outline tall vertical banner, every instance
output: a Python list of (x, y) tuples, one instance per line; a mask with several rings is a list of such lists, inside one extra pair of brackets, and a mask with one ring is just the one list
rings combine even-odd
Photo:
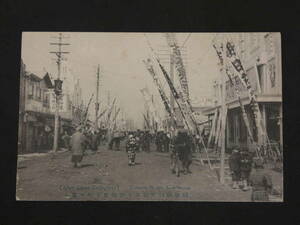
[(152, 101), (151, 97), (149, 93), (149, 90), (146, 88), (144, 88), (140, 90), (143, 96), (147, 106), (148, 106), (150, 114), (151, 114), (154, 120), (154, 122), (158, 124), (159, 127), (160, 125), (160, 121), (161, 121), (159, 117), (158, 113)]
[(167, 82), (171, 90), (173, 96), (178, 106), (181, 113), (186, 126), (190, 131), (194, 131), (199, 134), (200, 134), (200, 131), (197, 125), (197, 123), (192, 111), (189, 103), (184, 99), (183, 94), (182, 92), (177, 92), (168, 74), (164, 68), (158, 60), (158, 63)]
[(169, 47), (172, 48), (173, 57), (172, 59), (175, 65), (175, 68), (179, 78), (179, 80), (183, 94), (183, 97), (185, 101), (189, 102), (189, 91), (187, 79), (186, 72), (183, 62), (180, 49), (176, 42), (174, 34), (167, 33), (166, 36)]
[(158, 63), (161, 70), (170, 88), (172, 94), (178, 106), (182, 116), (184, 122), (188, 129), (191, 130), (193, 129), (193, 125), (189, 119), (189, 116), (185, 106), (185, 104), (177, 91), (174, 86), (168, 74), (164, 68), (158, 60)]
[(144, 59), (143, 61), (147, 68), (147, 69), (152, 77), (155, 85), (157, 86), (158, 90), (164, 105), (167, 112), (170, 118), (174, 118), (175, 125), (176, 127), (176, 117), (174, 112), (172, 108), (171, 106), (170, 108), (170, 103), (168, 98), (165, 93), (162, 87), (162, 85), (159, 79), (154, 70), (153, 65), (151, 59), (148, 58), (146, 61)]
[(249, 121), (243, 104), (241, 100), (240, 93), (239, 89), (236, 83), (236, 78), (235, 80), (234, 74), (230, 69), (229, 65), (226, 64), (227, 60), (226, 59), (228, 58), (224, 57), (224, 50), (222, 42), (221, 45), (217, 47), (216, 44), (213, 44), (213, 46), (216, 52), (219, 59), (221, 65), (225, 71), (229, 80), (230, 84), (234, 87), (235, 92), (239, 102), (242, 113), (244, 123), (245, 123), (247, 130), (251, 143), (254, 143), (254, 139), (251, 131)]
[(252, 88), (247, 75), (239, 58), (236, 53), (234, 48), (234, 44), (231, 42), (227, 42), (226, 45), (227, 52), (227, 56), (233, 66), (237, 72), (238, 75), (243, 85), (247, 88), (248, 94), (250, 101), (250, 107), (252, 112), (253, 112), (255, 123), (256, 128), (258, 132), (256, 133), (259, 135), (266, 135), (262, 128), (261, 120), (261, 116), (258, 103), (257, 102), (254, 90)]
[[(210, 169), (212, 169), (211, 163), (208, 154), (206, 146), (202, 137), (200, 134), (200, 129), (199, 129), (196, 121), (190, 106), (189, 102), (184, 100), (182, 93), (177, 93), (177, 92), (168, 74), (164, 68), (160, 63), (158, 59), (157, 60), (157, 61), (168, 83), (175, 100), (182, 115), (184, 121), (191, 135), (194, 130), (197, 134), (198, 134), (202, 143), (203, 144), (207, 159)], [(196, 139), (192, 138), (194, 144), (199, 148), (199, 145), (196, 144)], [(202, 162), (202, 158), (200, 161)]]

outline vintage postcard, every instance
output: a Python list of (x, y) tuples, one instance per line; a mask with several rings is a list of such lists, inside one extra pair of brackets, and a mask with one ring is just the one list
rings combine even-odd
[(187, 201), (246, 202), (283, 202), (282, 72), (281, 57), (281, 33), (263, 32), (255, 33), (142, 33), (68, 32), (23, 32), (21, 54), (17, 177), (16, 200), (59, 201)]

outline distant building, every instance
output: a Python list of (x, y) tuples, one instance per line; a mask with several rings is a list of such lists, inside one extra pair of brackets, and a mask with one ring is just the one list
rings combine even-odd
[[(250, 81), (251, 85), (255, 92), (262, 116), (263, 125), (266, 127), (268, 136), (271, 141), (277, 143), (282, 147), (282, 78), (281, 55), (281, 41), (279, 33), (243, 33), (236, 36), (234, 40), (237, 52), (241, 59)], [(234, 145), (245, 146), (249, 146), (249, 139), (246, 128), (244, 124), (238, 100), (233, 88), (227, 79), (226, 84), (226, 93), (225, 102), (228, 107), (226, 133), (226, 144), (228, 148)], [(253, 124), (254, 118), (249, 112), (249, 99), (247, 91), (241, 83), (239, 78), (236, 77), (242, 100), (249, 118), (251, 128), (254, 133)], [(216, 108), (220, 106), (219, 95), (221, 89), (223, 88), (219, 81), (214, 82), (215, 106), (204, 110), (204, 113), (211, 119)], [(263, 142), (263, 135), (255, 133), (255, 140), (259, 143)]]

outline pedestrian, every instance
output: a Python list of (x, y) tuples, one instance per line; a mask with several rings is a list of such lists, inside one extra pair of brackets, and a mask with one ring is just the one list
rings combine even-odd
[(141, 146), (140, 133), (138, 129), (138, 132), (135, 133), (134, 137), (136, 141), (136, 151), (139, 152), (140, 152)]
[(157, 152), (162, 152), (163, 139), (162, 135), (162, 131), (158, 131), (156, 137), (155, 141), (156, 145), (156, 148)]
[(264, 169), (263, 162), (261, 159), (255, 159), (254, 162), (254, 170), (251, 172), (249, 180), (249, 184), (252, 186), (252, 190), (251, 199), (253, 202), (262, 202), (269, 201), (269, 194), (272, 190), (272, 179), (269, 173)]
[(72, 156), (71, 161), (74, 165), (75, 168), (81, 167), (81, 161), (82, 161), (85, 149), (85, 144), (86, 138), (83, 134), (81, 128), (82, 127), (77, 127), (76, 130), (76, 132), (72, 135), (71, 140), (71, 144)]
[(179, 177), (180, 176), (179, 163), (179, 155), (178, 148), (175, 148), (175, 136), (171, 137), (170, 138), (170, 154), (171, 164), (170, 168), (172, 173), (177, 175), (175, 176)]
[(238, 183), (240, 180), (240, 155), (239, 150), (237, 146), (234, 146), (234, 147), (231, 154), (229, 158), (229, 166), (232, 178), (233, 184), (232, 188), (235, 189), (239, 188), (238, 187)]
[(93, 130), (91, 134), (91, 135), (90, 139), (91, 137), (91, 150), (95, 152), (98, 150), (98, 137), (97, 132), (96, 134)]
[(163, 138), (164, 136), (163, 142), (164, 152), (169, 152), (170, 138), (170, 133), (164, 133), (164, 134)]
[(143, 142), (144, 146), (144, 151), (148, 153), (150, 152), (150, 148), (151, 136), (148, 130), (146, 130), (144, 134)]
[(109, 150), (112, 150), (115, 142), (115, 131), (114, 131), (111, 136), (111, 139), (109, 143)]
[(62, 138), (62, 139), (64, 143), (64, 147), (68, 150), (70, 150), (70, 141), (71, 137), (69, 136), (67, 131), (66, 130)]
[(42, 152), (42, 151), (44, 147), (44, 133), (42, 132), (40, 132), (37, 139), (37, 150), (38, 152)]
[(115, 134), (115, 145), (116, 151), (119, 151), (120, 149), (120, 144), (121, 140), (122, 136), (121, 138), (121, 134), (118, 130)]
[(135, 137), (131, 134), (130, 134), (127, 141), (126, 146), (126, 151), (128, 155), (128, 165), (131, 166), (135, 165), (135, 158), (136, 154), (137, 144)]
[(243, 148), (242, 148), (240, 160), (240, 167), (241, 175), (242, 189), (243, 191), (247, 191), (248, 189), (249, 178), (252, 167), (253, 158), (251, 153), (250, 153), (246, 147), (245, 147)]
[(177, 136), (175, 140), (175, 148), (178, 153), (179, 157), (180, 162), (181, 161), (183, 169), (184, 174), (191, 173), (191, 172), (189, 168), (192, 162), (191, 143), (191, 139), (188, 135), (188, 134), (186, 130), (183, 130), (179, 131)]
[(54, 136), (53, 132), (50, 132), (48, 136), (49, 149), (53, 150), (51, 149), (53, 149), (54, 140)]

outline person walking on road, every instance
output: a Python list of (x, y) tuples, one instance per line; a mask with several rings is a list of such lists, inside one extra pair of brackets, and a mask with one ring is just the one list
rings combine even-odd
[(239, 188), (238, 187), (238, 183), (240, 180), (240, 154), (238, 148), (235, 146), (233, 149), (231, 154), (229, 158), (229, 166), (231, 173), (233, 184), (232, 188), (235, 189)]
[(191, 141), (186, 130), (181, 130), (183, 131), (179, 131), (177, 136), (175, 140), (175, 149), (178, 153), (179, 155), (179, 159), (182, 163), (183, 170), (184, 174), (191, 173), (190, 169), (189, 168), (192, 162), (191, 142)]
[(179, 164), (179, 155), (178, 148), (175, 148), (175, 136), (171, 137), (170, 138), (170, 147), (169, 145), (170, 151), (171, 167), (171, 171), (174, 175), (175, 173), (178, 178), (180, 174), (179, 171), (180, 173)]
[(170, 136), (171, 138), (170, 133), (164, 133), (163, 136), (163, 146), (164, 152), (169, 152), (170, 138)]
[(71, 139), (71, 146), (72, 156), (71, 161), (74, 165), (75, 168), (81, 167), (81, 162), (83, 158), (85, 147), (84, 149), (86, 139), (84, 135), (81, 132), (81, 128), (77, 126), (76, 131), (72, 136)]
[(92, 131), (91, 135), (90, 139), (91, 137), (91, 150), (95, 152), (98, 150), (98, 134), (94, 131)]
[(162, 147), (163, 149), (163, 133), (162, 131), (158, 131), (156, 135), (155, 144), (156, 142), (156, 150), (157, 152), (161, 152), (163, 151)]
[(64, 147), (69, 150), (70, 150), (70, 140), (71, 138), (68, 134), (66, 130), (62, 138), (62, 139), (64, 143)]
[(126, 151), (128, 155), (128, 165), (131, 166), (135, 165), (135, 158), (137, 146), (137, 143), (135, 137), (131, 134), (130, 134), (126, 144)]
[(252, 164), (253, 160), (252, 155), (248, 150), (247, 148), (243, 148), (243, 150), (241, 153), (240, 163), (241, 179), (243, 187), (242, 191), (247, 191), (248, 189), (248, 185), (250, 173), (252, 168)]
[(252, 187), (252, 191), (251, 200), (254, 202), (264, 202), (269, 201), (269, 193), (271, 192), (272, 188), (272, 180), (270, 174), (264, 170), (263, 161), (260, 159), (255, 159), (254, 162), (254, 168), (255, 170), (250, 174), (249, 183)]
[(150, 151), (150, 147), (151, 137), (149, 131), (147, 131), (149, 130), (145, 131), (143, 138), (143, 151), (147, 152), (148, 154)]

